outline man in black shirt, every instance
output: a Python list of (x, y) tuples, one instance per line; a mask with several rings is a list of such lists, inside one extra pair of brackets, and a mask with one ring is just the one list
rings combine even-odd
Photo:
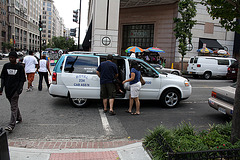
[(18, 102), (19, 96), (22, 92), (24, 83), (26, 80), (24, 68), (22, 65), (16, 63), (18, 62), (16, 60), (18, 56), (16, 52), (14, 51), (13, 51), (9, 53), (9, 60), (10, 62), (4, 65), (0, 76), (1, 80), (0, 95), (2, 95), (3, 89), (5, 86), (5, 92), (6, 96), (10, 103), (11, 107), (11, 119), (9, 125), (4, 129), (11, 132), (14, 128), (16, 123), (16, 121), (21, 123), (22, 119), (19, 108), (18, 107)]
[(110, 108), (109, 113), (110, 115), (114, 115), (116, 114), (113, 110), (114, 99), (116, 95), (116, 87), (113, 83), (114, 78), (117, 78), (118, 76), (118, 71), (117, 66), (116, 64), (112, 62), (113, 58), (113, 57), (110, 53), (107, 57), (107, 61), (102, 62), (97, 69), (97, 74), (100, 78), (100, 95), (103, 100), (104, 109), (104, 113), (108, 112), (107, 111), (107, 102), (109, 98), (109, 102)]

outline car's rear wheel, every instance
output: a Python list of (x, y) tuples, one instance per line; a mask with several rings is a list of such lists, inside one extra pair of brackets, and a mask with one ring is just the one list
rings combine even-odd
[(206, 79), (207, 80), (211, 78), (211, 72), (205, 72), (203, 76), (205, 80)]
[(88, 103), (88, 99), (84, 98), (69, 98), (70, 103), (75, 107), (77, 108), (86, 107)]
[(179, 75), (180, 74), (176, 71), (173, 71), (171, 74)]
[(174, 107), (178, 104), (180, 100), (180, 96), (179, 92), (175, 89), (169, 89), (165, 91), (164, 91), (162, 95), (161, 96), (160, 100), (161, 104), (165, 107), (169, 107), (170, 108)]

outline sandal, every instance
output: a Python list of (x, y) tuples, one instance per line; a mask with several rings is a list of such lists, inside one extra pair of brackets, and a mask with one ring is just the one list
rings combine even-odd
[(111, 115), (115, 115), (117, 114), (113, 111), (109, 111), (109, 114)]
[(129, 114), (133, 113), (128, 110), (124, 111), (127, 113), (131, 113)]
[(10, 132), (14, 129), (10, 126), (6, 126), (8, 127), (5, 127), (5, 131), (6, 130)]
[(103, 112), (105, 113), (109, 110), (105, 110)]
[(134, 112), (136, 113), (131, 113), (131, 115), (140, 115), (140, 113), (138, 113)]

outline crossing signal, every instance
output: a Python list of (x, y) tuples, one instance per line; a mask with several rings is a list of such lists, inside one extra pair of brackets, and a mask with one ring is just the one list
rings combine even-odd
[(70, 28), (70, 36), (72, 36), (76, 37), (76, 28), (72, 28), (71, 30)]
[(76, 22), (77, 24), (78, 20), (78, 10), (73, 10), (73, 22)]
[(41, 32), (43, 30), (42, 21), (39, 21), (39, 31)]

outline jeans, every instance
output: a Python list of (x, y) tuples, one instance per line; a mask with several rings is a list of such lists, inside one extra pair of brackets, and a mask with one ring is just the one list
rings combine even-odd
[(22, 119), (18, 105), (19, 94), (16, 92), (15, 92), (11, 99), (8, 99), (10, 103), (11, 107), (11, 117), (9, 125), (10, 126), (13, 128), (15, 127), (16, 121), (22, 121)]
[(42, 86), (43, 76), (44, 78), (48, 88), (50, 87), (50, 85), (48, 79), (48, 72), (38, 72), (39, 74), (39, 81), (38, 90), (41, 91), (42, 90)]

